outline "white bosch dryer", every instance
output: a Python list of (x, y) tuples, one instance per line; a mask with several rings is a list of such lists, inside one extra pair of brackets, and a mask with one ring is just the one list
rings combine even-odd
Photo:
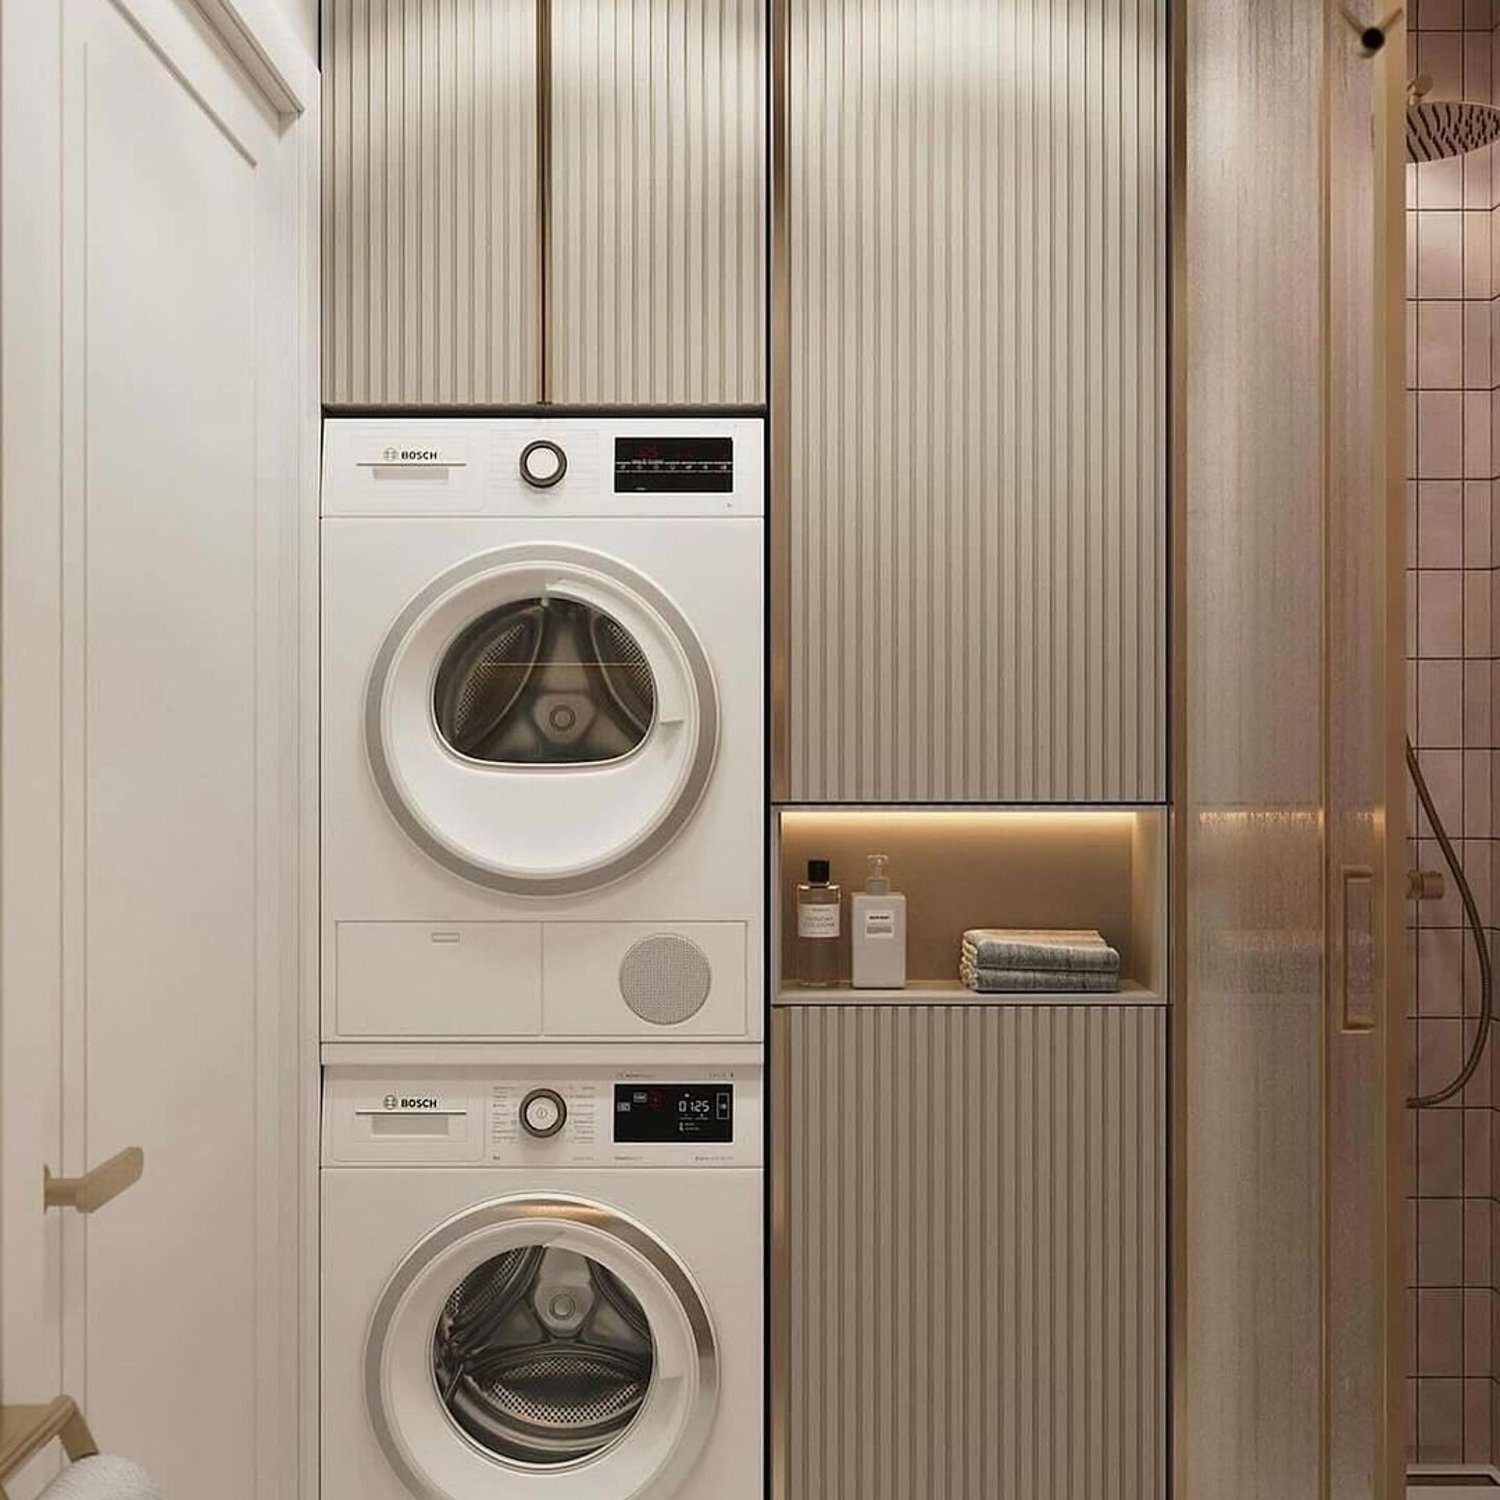
[(762, 1493), (763, 1280), (761, 1071), (758, 1064), (688, 1060), (679, 1047), (659, 1061), (493, 1067), (331, 1068), (325, 1087), (322, 1189), (322, 1500), (760, 1500)]
[(332, 418), (325, 426), (322, 541), (322, 844), (324, 1034), (327, 1039), (756, 1038), (760, 1033), (763, 866), (763, 605), (764, 423), (755, 417)]

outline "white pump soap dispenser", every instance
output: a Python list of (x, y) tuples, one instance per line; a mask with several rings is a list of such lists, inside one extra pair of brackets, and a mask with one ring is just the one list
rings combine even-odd
[(906, 896), (890, 891), (887, 855), (873, 855), (868, 858), (869, 869), (864, 890), (851, 896), (851, 918), (852, 982), (856, 989), (901, 989), (906, 984)]

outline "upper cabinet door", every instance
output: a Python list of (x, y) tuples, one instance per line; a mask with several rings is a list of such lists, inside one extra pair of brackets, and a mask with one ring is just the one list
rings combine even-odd
[(676, 404), (762, 404), (765, 400), (766, 13), (764, 0), (551, 0), (550, 114), (547, 343), (549, 399), (565, 403)]
[(909, 0), (790, 0), (775, 42), (788, 216), (772, 338), (786, 340), (787, 385), (775, 391), (779, 561), (777, 796), (802, 801), (1154, 801), (1165, 795), (1167, 56), (1164, 0), (1078, 0), (1065, 4), (911, 4)]
[(765, 401), (766, 0), (325, 0), (324, 397), (332, 405), (760, 404)]
[(324, 104), (324, 401), (340, 405), (524, 404), (540, 400), (537, 201), (538, 157), (537, 21), (533, 0), (323, 0)]

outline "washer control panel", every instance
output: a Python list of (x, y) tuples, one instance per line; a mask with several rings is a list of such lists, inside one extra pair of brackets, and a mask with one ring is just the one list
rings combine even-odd
[(327, 1164), (412, 1163), (520, 1166), (758, 1165), (762, 1157), (762, 1070), (759, 1063), (682, 1066), (670, 1065), (637, 1067), (535, 1064), (501, 1068), (432, 1068), (408, 1073), (363, 1066), (330, 1066), (324, 1073), (324, 1159)]
[(537, 1088), (528, 1093), (521, 1103), (519, 1115), (522, 1128), (533, 1137), (544, 1139), (557, 1134), (563, 1127), (567, 1119), (566, 1101), (556, 1091), (546, 1088)]

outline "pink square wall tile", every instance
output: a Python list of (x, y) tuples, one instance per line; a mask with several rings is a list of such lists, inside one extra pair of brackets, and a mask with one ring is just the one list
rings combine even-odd
[(1488, 1463), (1490, 1459), (1490, 1433), (1491, 1381), (1487, 1378), (1469, 1378), (1464, 1381), (1463, 1462), (1473, 1464)]
[(1416, 1086), (1419, 1094), (1435, 1093), (1453, 1080), (1462, 1065), (1463, 1049), (1463, 1023), (1456, 1019), (1425, 1016), (1417, 1022), (1416, 1063)]
[(1463, 572), (1464, 613), (1462, 654), (1469, 658), (1480, 659), (1488, 658), (1492, 650), (1491, 624), (1492, 616), (1492, 597), (1495, 587), (1495, 578), (1489, 569), (1469, 568)]
[(1463, 656), (1465, 641), (1465, 574), (1459, 569), (1441, 570), (1422, 568), (1417, 578), (1418, 652), (1423, 659)]
[[(1456, 211), (1423, 212), (1418, 215), (1417, 236), (1417, 296), (1424, 298), (1460, 298), (1463, 290), (1463, 213)], [(1430, 170), (1430, 164), (1419, 169), (1419, 175)]]
[[(1489, 207), (1465, 212), (1463, 216), (1463, 291), (1466, 298), (1487, 299), (1492, 292), (1491, 258), (1491, 234), (1492, 214)], [(1476, 193), (1476, 199), (1488, 196), (1488, 176), (1482, 195)], [(1468, 190), (1466, 177), (1464, 191), (1467, 199)], [(1468, 158), (1464, 158), (1466, 169)]]
[(1424, 929), (1418, 933), (1418, 995), (1420, 1014), (1424, 1017), (1457, 1017), (1461, 1012), (1463, 989), (1463, 935), (1457, 928), (1447, 929)]
[[(1467, 1199), (1464, 1204), (1464, 1259), (1463, 1274), (1465, 1287), (1478, 1286), (1489, 1287), (1491, 1276), (1491, 1202), (1485, 1197)], [(1480, 1116), (1483, 1128), (1488, 1132), (1491, 1124), (1485, 1117), (1493, 1111), (1474, 1111)], [(1488, 1351), (1492, 1341), (1488, 1326), (1484, 1345)], [(1488, 1306), (1485, 1313), (1488, 1320), (1493, 1317)]]
[[(1415, 1181), (1417, 1191), (1426, 1198), (1456, 1198), (1462, 1193), (1463, 1139), (1463, 1110), (1431, 1109), (1418, 1112)], [(1422, 1275), (1423, 1269), (1419, 1253), (1414, 1270)], [(1420, 1224), (1420, 1200), (1416, 1220)], [(1422, 1241), (1418, 1232), (1418, 1250)]]
[[(1458, 1102), (1464, 1107), (1484, 1108), (1487, 1112), (1491, 1101), (1492, 1054), (1486, 1046), (1470, 1081), (1459, 1096)], [(1461, 1024), (1460, 1058), (1466, 1057), (1472, 1047), (1478, 1027), (1477, 1019), (1466, 1019)]]
[(1457, 18), (1457, 24), (1451, 28), (1442, 28), (1421, 36), (1419, 52), (1421, 71), (1433, 77), (1433, 87), (1429, 97), (1437, 99), (1455, 99), (1463, 97), (1464, 80), (1463, 75), (1464, 39), (1457, 27), (1461, 25), (1462, 13), (1460, 7)]
[(1492, 480), (1466, 481), (1463, 494), (1463, 521), (1462, 552), (1464, 565), (1471, 567), (1489, 567), (1491, 563), (1492, 509), (1495, 486)]
[(1463, 751), (1463, 772), (1462, 833), (1467, 839), (1476, 840), (1488, 837), (1491, 826), (1491, 806), (1492, 752), (1486, 749), (1476, 750)]
[(1423, 214), (1459, 210), (1464, 207), (1463, 180), (1463, 164), (1461, 158), (1448, 158), (1421, 163), (1417, 168), (1417, 186), (1416, 203)]
[[(1463, 1245), (1462, 1200), (1457, 1198), (1418, 1200), (1418, 1286), (1422, 1292), (1450, 1291), (1461, 1287)], [(1459, 1373), (1462, 1345), (1462, 1328), (1446, 1326), (1455, 1308), (1462, 1310), (1462, 1297), (1436, 1299), (1418, 1294), (1418, 1317), (1422, 1319), (1432, 1316), (1434, 1326), (1420, 1330), (1431, 1335), (1426, 1351), (1419, 1350), (1419, 1373), (1442, 1375)]]
[(1494, 393), (1487, 391), (1467, 392), (1463, 392), (1463, 460), (1465, 477), (1476, 479), (1492, 478), (1492, 428), (1494, 424)]
[(1423, 31), (1437, 29), (1455, 30), (1462, 27), (1464, 14), (1463, 0), (1420, 0), (1420, 8), (1413, 16), (1411, 24), (1414, 29), (1419, 28)]
[(1458, 661), (1422, 661), (1417, 664), (1417, 742), (1420, 747), (1460, 748), (1462, 740), (1462, 663)]
[(1417, 477), (1424, 479), (1457, 479), (1463, 477), (1464, 449), (1464, 396), (1457, 392), (1424, 392), (1418, 392), (1415, 404)]
[(1463, 1293), (1456, 1285), (1449, 1289), (1419, 1288), (1417, 1295), (1418, 1310), (1417, 1367), (1419, 1376), (1462, 1376), (1463, 1316)]
[[(1463, 96), (1468, 99), (1486, 102), (1491, 98), (1492, 41), (1487, 28), (1483, 30), (1471, 26), (1466, 16), (1464, 20), (1465, 33), (1463, 40)], [(1477, 151), (1474, 156), (1483, 160), (1487, 153)]]
[(1492, 361), (1491, 357), (1492, 341), (1491, 327), (1493, 314), (1490, 300), (1486, 298), (1482, 300), (1468, 299), (1461, 304), (1462, 370), (1462, 384), (1468, 389), (1487, 388), (1491, 385)]
[[(1464, 1163), (1464, 1192), (1476, 1198), (1488, 1192), (1490, 1183), (1491, 1138), (1491, 1109), (1463, 1109)], [(1468, 1225), (1464, 1224), (1464, 1238), (1467, 1245)]]
[[(1492, 696), (1491, 690), (1492, 664), (1487, 660), (1464, 662), (1463, 741), (1465, 745), (1486, 745), (1491, 742)], [(1491, 804), (1495, 795), (1491, 786)], [(1483, 833), (1488, 836), (1490, 830), (1486, 828)]]
[(1479, 382), (1468, 382), (1465, 377), (1465, 335), (1464, 310), (1467, 304), (1455, 301), (1422, 301), (1414, 304), (1417, 309), (1417, 383), (1421, 389), (1460, 389)]
[(1421, 569), (1450, 569), (1462, 567), (1465, 560), (1466, 538), (1465, 514), (1466, 506), (1465, 485), (1459, 480), (1421, 482), (1416, 488), (1416, 552), (1412, 560)]
[[(1491, 1302), (1495, 1294), (1490, 1288), (1465, 1288), (1464, 1297), (1463, 1366), (1466, 1377), (1488, 1377), (1491, 1363), (1490, 1352), (1492, 1312)], [(1488, 1401), (1484, 1414), (1484, 1428), (1488, 1428)]]
[(1417, 1417), (1419, 1453), (1425, 1463), (1462, 1462), (1463, 1401), (1463, 1383), (1461, 1379), (1440, 1379), (1418, 1378)]

